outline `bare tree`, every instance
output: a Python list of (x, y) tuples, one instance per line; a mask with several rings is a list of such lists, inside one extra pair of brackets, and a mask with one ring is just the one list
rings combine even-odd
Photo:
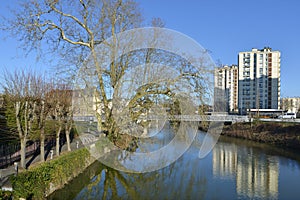
[[(116, 102), (118, 98), (127, 101), (122, 103), (128, 107), (131, 120), (137, 121), (139, 116), (148, 112), (153, 105), (164, 98), (174, 101), (175, 93), (171, 90), (177, 90), (178, 80), (184, 80), (192, 85), (194, 96), (202, 100), (205, 96), (207, 80), (203, 77), (205, 73), (200, 72), (186, 60), (167, 52), (150, 48), (122, 54), (119, 58), (117, 52), (126, 50), (117, 48), (118, 33), (141, 26), (141, 14), (137, 5), (133, 0), (46, 0), (42, 1), (32, 0), (22, 4), (23, 9), (16, 11), (14, 19), (8, 19), (5, 28), (20, 38), (29, 49), (37, 49), (45, 44), (50, 52), (54, 52), (63, 57), (63, 62), (67, 64), (67, 68), (60, 68), (68, 72), (69, 77), (74, 77), (79, 67), (85, 76), (80, 86), (94, 96), (96, 108), (94, 112), (98, 119), (99, 128), (106, 132), (114, 142), (118, 140), (124, 126), (119, 126), (120, 120), (112, 118), (117, 109), (116, 104), (111, 104), (112, 100)], [(122, 92), (126, 89), (122, 86), (125, 75), (132, 72), (134, 64), (145, 64), (145, 68), (140, 69), (130, 77), (133, 92), (126, 93), (133, 95), (124, 97)], [(109, 51), (105, 56), (110, 57), (111, 63), (104, 64), (98, 54), (106, 54), (97, 50), (97, 45), (104, 45)], [(177, 76), (170, 74), (168, 69), (149, 65), (153, 63), (170, 64), (178, 72)], [(154, 19), (152, 23), (157, 27), (163, 26), (163, 22), (159, 19)], [(147, 35), (142, 35), (141, 38), (133, 38), (125, 42), (130, 46), (131, 41), (138, 40), (142, 41)], [(161, 38), (157, 40), (153, 39), (151, 46), (155, 43), (170, 40), (170, 38)], [(65, 122), (66, 130), (70, 130), (70, 125)], [(102, 125), (103, 114), (105, 119)], [(138, 89), (135, 85), (139, 85)]]
[[(18, 10), (11, 9), (15, 17), (6, 19), (4, 24), (0, 27), (6, 30), (15, 37), (19, 38), (22, 43), (22, 47), (28, 52), (32, 50), (38, 50), (40, 57), (49, 53), (53, 59), (53, 54), (62, 58), (57, 67), (59, 72), (64, 72), (64, 77), (74, 77), (87, 56), (91, 54), (96, 55), (95, 48), (109, 37), (126, 30), (139, 27), (142, 20), (140, 11), (136, 2), (132, 0), (38, 0), (22, 1)], [(42, 57), (45, 59), (50, 57)]]
[(55, 123), (56, 129), (56, 155), (58, 156), (60, 153), (60, 136), (63, 129), (65, 129), (66, 138), (67, 142), (67, 147), (68, 151), (71, 151), (70, 142), (70, 132), (72, 128), (73, 123), (72, 114), (73, 116), (72, 101), (72, 91), (70, 87), (66, 84), (62, 84), (54, 83), (53, 82), (51, 91), (47, 94), (47, 98), (48, 98), (52, 108), (50, 114)]
[(34, 80), (32, 84), (32, 87), (34, 91), (34, 95), (35, 99), (34, 98), (35, 107), (34, 116), (36, 124), (36, 128), (39, 132), (40, 144), (40, 159), (42, 162), (45, 161), (45, 141), (46, 137), (45, 128), (47, 118), (51, 109), (51, 105), (49, 101), (51, 100), (51, 99), (47, 97), (50, 88), (50, 84), (46, 80), (45, 76), (35, 76)]
[(53, 88), (49, 92), (46, 97), (50, 99), (51, 109), (50, 114), (49, 112), (50, 117), (53, 121), (55, 126), (55, 130), (56, 146), (56, 155), (59, 156), (60, 152), (60, 137), (63, 127), (63, 118), (61, 110), (62, 110), (62, 104), (60, 103), (59, 96), (60, 96), (59, 92), (56, 87), (55, 88), (53, 83)]
[(4, 81), (3, 86), (5, 93), (5, 98), (7, 98), (8, 110), (12, 113), (11, 120), (15, 121), (17, 129), (21, 147), (20, 153), (21, 155), (21, 159), (20, 166), (24, 169), (26, 166), (25, 160), (26, 154), (26, 144), (31, 133), (34, 120), (34, 113), (36, 108), (34, 92), (32, 87), (34, 82), (34, 74), (30, 72), (24, 70), (19, 71), (15, 71), (13, 74), (7, 71), (4, 75)]
[[(66, 136), (67, 148), (68, 151), (72, 151), (71, 150), (70, 142), (71, 144), (70, 136), (73, 125), (73, 116), (72, 101), (71, 96), (72, 92), (70, 90), (63, 94), (65, 94), (65, 95), (63, 99), (64, 109), (63, 108), (64, 118), (65, 132)], [(69, 96), (66, 96), (67, 95)]]
[[(88, 1), (82, 0), (70, 1), (45, 0), (43, 1), (28, 1), (21, 4), (22, 9), (14, 12), (15, 16), (13, 19), (8, 19), (4, 28), (20, 38), (27, 48), (27, 50), (38, 49), (46, 43), (49, 52), (54, 52), (62, 56), (64, 63), (68, 63), (67, 71), (71, 72), (70, 77), (76, 75), (73, 70), (77, 70), (89, 53), (92, 57), (96, 68), (100, 70), (101, 66), (97, 59), (96, 45), (100, 44), (110, 36), (114, 36), (118, 33), (139, 26), (141, 21), (141, 15), (136, 3), (131, 0), (94, 0)], [(109, 98), (106, 93), (105, 89), (104, 76), (102, 72), (98, 70), (98, 79), (101, 93), (99, 98), (103, 104), (106, 115), (109, 117), (110, 110), (109, 105)], [(110, 75), (112, 80), (115, 80), (118, 68), (113, 64), (111, 67), (111, 71)], [(67, 131), (70, 127), (66, 122)], [(75, 66), (75, 68), (70, 68), (70, 66)]]

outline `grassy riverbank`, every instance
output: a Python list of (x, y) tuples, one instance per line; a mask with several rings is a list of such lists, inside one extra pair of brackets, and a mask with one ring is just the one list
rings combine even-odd
[(223, 129), (222, 134), (227, 136), (241, 138), (254, 141), (265, 143), (273, 144), (278, 146), (291, 148), (295, 149), (300, 150), (300, 125), (295, 123), (287, 123), (281, 122), (283, 123), (267, 122), (260, 122), (256, 122), (248, 123), (238, 123), (230, 125), (226, 125)]
[(85, 170), (94, 160), (90, 155), (89, 151), (85, 148), (81, 148), (83, 149), (76, 150), (72, 152), (68, 152), (53, 160), (42, 163), (32, 167), (28, 170), (19, 173), (18, 176), (11, 177), (11, 180), (13, 188), (13, 194), (14, 198), (37, 199), (43, 199), (45, 198), (54, 191), (61, 188), (71, 180)]

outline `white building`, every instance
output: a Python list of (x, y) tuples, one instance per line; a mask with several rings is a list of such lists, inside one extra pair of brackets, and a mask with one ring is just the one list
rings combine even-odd
[(247, 109), (280, 109), (280, 51), (272, 51), (272, 48), (266, 47), (260, 50), (256, 49), (252, 49), (252, 51), (240, 52), (238, 56), (239, 84), (238, 95), (239, 97), (238, 106), (240, 113), (245, 113)]
[(281, 101), (281, 107), (283, 110), (287, 110), (287, 112), (298, 113), (300, 109), (300, 97), (295, 97), (291, 98), (282, 98)]
[(215, 105), (217, 105), (217, 111), (230, 112), (238, 112), (238, 67), (235, 65), (229, 66), (225, 65), (224, 67), (218, 68), (215, 69), (215, 95), (214, 93), (215, 99)]

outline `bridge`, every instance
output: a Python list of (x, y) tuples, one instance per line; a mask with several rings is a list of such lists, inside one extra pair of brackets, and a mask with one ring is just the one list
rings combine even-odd
[[(229, 122), (233, 123), (240, 122), (249, 122), (253, 120), (253, 118), (249, 119), (249, 117), (244, 115), (245, 116), (239, 115), (228, 115), (220, 114), (222, 115), (217, 114), (207, 115), (152, 115), (150, 114), (146, 116), (141, 116), (140, 115), (139, 120), (159, 120), (180, 121), (194, 121), (221, 122)], [(97, 122), (97, 120), (95, 116), (75, 116), (77, 117), (73, 117), (74, 121), (78, 121), (93, 122)], [(300, 119), (264, 119), (260, 118), (262, 119), (258, 119), (259, 121), (278, 122), (287, 122), (300, 123)], [(103, 117), (103, 121), (105, 120)]]
[(231, 123), (240, 122), (245, 122), (249, 121), (249, 120), (248, 116), (230, 115), (150, 115), (146, 116), (143, 116), (138, 119), (145, 120), (161, 120), (180, 121), (199, 121), (218, 122), (233, 122)]
[[(152, 114), (145, 116), (140, 116), (139, 119), (142, 120), (161, 120), (180, 121), (200, 121), (219, 122), (234, 122), (232, 123), (239, 122), (245, 122), (249, 121), (249, 120), (248, 116), (232, 115), (150, 115)], [(74, 121), (76, 121), (97, 122), (97, 121), (96, 117), (92, 116), (75, 116), (77, 117), (73, 117)], [(104, 118), (103, 121), (105, 120)]]

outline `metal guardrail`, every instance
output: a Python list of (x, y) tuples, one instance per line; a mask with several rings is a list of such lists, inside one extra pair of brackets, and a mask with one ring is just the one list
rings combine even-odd
[[(4, 168), (11, 165), (15, 162), (20, 160), (21, 157), (20, 148), (16, 148), (14, 152), (3, 155), (0, 156), (0, 168)], [(34, 142), (34, 143), (26, 147), (26, 155), (24, 156), (28, 157), (33, 155), (39, 147), (40, 146), (39, 142)]]
[(228, 122), (244, 122), (249, 121), (249, 120), (248, 116), (244, 116), (228, 115), (176, 115), (172, 116), (160, 115), (150, 115), (146, 116), (140, 117), (141, 120), (170, 120), (189, 121), (203, 121)]
[(97, 119), (95, 116), (73, 116), (73, 120), (76, 121), (80, 121), (91, 122), (89, 121), (93, 122), (94, 120), (94, 122), (98, 120)]
[(261, 118), (258, 120), (262, 121), (271, 122), (285, 122), (296, 123), (300, 123), (300, 119), (295, 118), (297, 119), (267, 119)]
[[(149, 115), (147, 116), (140, 116), (139, 119), (142, 120), (171, 120), (190, 121), (210, 121), (235, 122), (245, 122), (249, 121), (249, 120), (248, 116), (230, 115)], [(97, 122), (97, 120), (95, 116), (74, 116), (73, 119), (75, 121), (96, 122)]]

